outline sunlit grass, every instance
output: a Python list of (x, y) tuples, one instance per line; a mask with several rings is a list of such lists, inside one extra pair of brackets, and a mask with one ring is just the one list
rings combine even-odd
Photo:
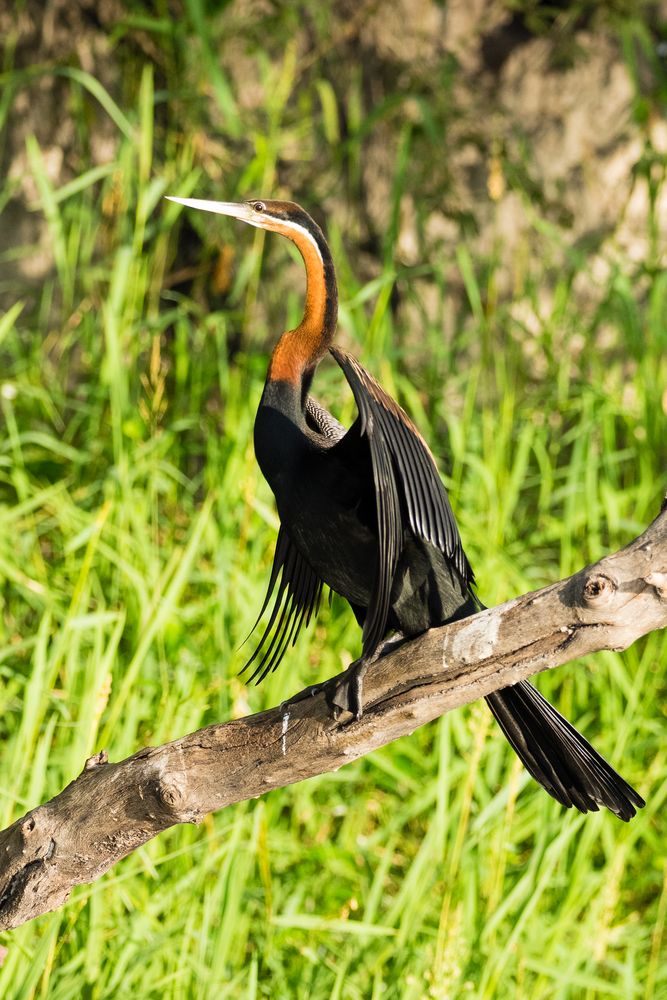
[[(53, 244), (56, 273), (0, 321), (0, 727), (0, 814), (4, 825), (61, 789), (102, 746), (113, 760), (233, 715), (273, 705), (309, 681), (332, 674), (359, 650), (359, 631), (338, 600), (263, 686), (246, 689), (236, 676), (246, 654), (240, 648), (264, 596), (277, 524), (271, 496), (253, 460), (252, 425), (272, 338), (299, 313), (300, 297), (280, 276), (290, 260), (286, 245), (217, 220), (190, 219), (215, 249), (222, 237), (237, 249), (231, 288), (223, 304), (205, 308), (199, 296), (169, 286), (181, 214), (162, 194), (204, 192), (205, 171), (191, 138), (166, 134), (161, 164), (154, 161), (154, 83), (148, 69), (140, 75), (136, 106), (119, 108), (97, 90), (119, 133), (114, 163), (62, 191), (50, 187), (36, 139), (29, 144), (29, 162)], [(207, 818), (202, 827), (174, 829), (142, 848), (93, 886), (79, 888), (66, 907), (2, 938), (9, 952), (0, 972), (2, 997), (360, 997), (661, 997), (667, 989), (664, 960), (667, 758), (664, 742), (666, 640), (656, 633), (623, 654), (604, 653), (565, 667), (538, 682), (647, 798), (647, 808), (627, 827), (608, 814), (584, 817), (563, 811), (522, 772), (483, 705), (459, 711), (350, 767)], [(431, 262), (412, 270), (396, 263), (391, 252), (410, 144), (408, 128), (399, 147), (381, 273), (366, 286), (356, 277), (353, 251), (334, 218), (330, 226), (341, 278), (341, 336), (411, 412), (439, 458), (484, 600), (491, 604), (560, 577), (631, 539), (656, 514), (666, 482), (667, 285), (662, 275), (649, 284), (617, 264), (594, 307), (583, 311), (572, 284), (587, 260), (572, 258), (544, 307), (539, 260), (510, 304), (493, 298), (494, 261), (477, 262), (464, 244), (447, 251), (468, 297), (451, 327), (424, 308), (419, 336), (390, 308), (393, 284), (420, 306), (417, 277), (428, 276), (443, 304), (449, 291)], [(272, 190), (283, 145), (296, 125), (286, 110), (295, 71), (293, 51), (279, 71), (262, 66), (273, 96), (255, 156), (224, 190), (227, 198)], [(347, 421), (354, 415), (350, 396), (335, 365), (320, 371), (315, 391)], [(238, 128), (226, 79), (217, 73), (212, 82), (217, 107)], [(314, 88), (332, 144), (337, 139), (331, 95), (321, 84)], [(188, 4), (209, 65), (215, 59), (203, 28), (203, 6)], [(352, 177), (362, 140), (349, 139), (346, 150)]]

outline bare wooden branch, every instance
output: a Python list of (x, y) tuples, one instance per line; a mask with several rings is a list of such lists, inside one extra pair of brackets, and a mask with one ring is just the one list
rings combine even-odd
[(370, 666), (365, 682), (364, 718), (351, 724), (348, 716), (333, 721), (323, 694), (239, 720), (211, 726), (160, 747), (143, 749), (123, 762), (110, 764), (104, 751), (87, 760), (81, 775), (53, 800), (33, 810), (0, 834), (0, 929), (10, 929), (63, 904), (75, 885), (92, 882), (119, 860), (163, 830), (178, 823), (199, 822), (209, 812), (347, 764), (452, 709), (539, 672), (600, 649), (624, 649), (642, 635), (667, 625), (667, 508), (663, 511), (642, 536), (620, 551), (562, 581), (450, 625), (432, 630)]

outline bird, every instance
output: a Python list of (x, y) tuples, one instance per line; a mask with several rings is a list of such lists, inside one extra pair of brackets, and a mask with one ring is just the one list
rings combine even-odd
[[(336, 715), (345, 710), (358, 720), (363, 714), (363, 679), (367, 666), (394, 646), (434, 627), (475, 614), (484, 607), (476, 594), (474, 574), (464, 549), (450, 501), (426, 441), (401, 407), (354, 357), (333, 345), (338, 309), (337, 281), (331, 253), (321, 228), (299, 204), (290, 201), (259, 199), (237, 202), (171, 197), (181, 206), (219, 214), (286, 237), (297, 247), (306, 268), (305, 310), (298, 326), (281, 334), (272, 354), (254, 426), (256, 460), (275, 497), (280, 523), (266, 596), (257, 621), (272, 606), (268, 622), (247, 665), (257, 683), (277, 667), (302, 630), (316, 616), (324, 586), (346, 599), (362, 629), (362, 656), (341, 676), (330, 704)], [(488, 695), (485, 699), (505, 736), (532, 777), (561, 805), (586, 813), (604, 806), (625, 822), (632, 818), (645, 801), (527, 680)], [(328, 352), (335, 359), (352, 391), (359, 415), (347, 429), (309, 395), (316, 369)], [(311, 692), (326, 686), (312, 685)]]

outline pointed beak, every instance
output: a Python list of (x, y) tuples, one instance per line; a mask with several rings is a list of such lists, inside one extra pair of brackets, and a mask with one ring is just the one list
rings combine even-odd
[(252, 208), (244, 203), (231, 203), (197, 199), (192, 199), (166, 196), (167, 199), (183, 206), (213, 213), (232, 217), (253, 225), (259, 226), (256, 216)]

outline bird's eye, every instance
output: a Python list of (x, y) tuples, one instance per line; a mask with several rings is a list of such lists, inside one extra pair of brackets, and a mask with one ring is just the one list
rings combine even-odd
[(266, 206), (264, 202), (260, 201), (256, 201), (252, 203), (252, 207), (255, 211), (259, 212), (263, 212), (266, 210)]

